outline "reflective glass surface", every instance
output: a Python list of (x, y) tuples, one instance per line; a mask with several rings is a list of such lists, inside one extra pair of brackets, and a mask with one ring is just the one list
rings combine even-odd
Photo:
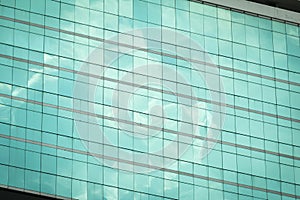
[(197, 2), (180, 0), (0, 0), (0, 182), (2, 188), (7, 186), (59, 197), (79, 199), (231, 199), (300, 199), (300, 25), (281, 22)]

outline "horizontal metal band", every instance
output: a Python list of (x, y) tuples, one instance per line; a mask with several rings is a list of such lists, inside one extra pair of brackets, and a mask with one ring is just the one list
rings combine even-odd
[[(213, 64), (198, 60), (192, 59), (171, 54), (157, 51), (149, 49), (138, 47), (131, 45), (126, 44), (104, 39), (97, 37), (87, 35), (70, 31), (65, 30), (38, 24), (25, 21), (11, 18), (3, 16), (0, 16), (0, 19), (8, 20), (11, 21), (41, 28), (50, 30), (67, 34), (80, 37), (89, 39), (109, 44), (116, 45), (128, 48), (146, 52), (151, 53), (162, 56), (164, 56), (176, 59), (181, 59), (181, 60), (199, 64), (214, 68), (216, 68), (228, 71), (235, 72), (243, 74), (261, 78), (274, 81), (288, 84), (298, 86), (300, 86), (300, 83), (272, 77), (259, 74), (251, 72), (244, 71), (242, 70)], [(181, 46), (184, 48), (188, 49), (187, 47)]]
[(158, 92), (172, 95), (176, 95), (176, 96), (201, 102), (209, 103), (214, 105), (226, 107), (253, 113), (267, 116), (281, 119), (294, 122), (300, 123), (300, 119), (291, 118), (274, 114), (256, 110), (233, 105), (205, 99), (203, 98), (195, 97), (179, 93), (172, 92), (167, 90), (162, 90), (160, 89), (147, 86), (124, 81), (119, 81), (119, 80), (93, 74), (69, 69), (65, 68), (58, 67), (56, 66), (28, 60), (0, 54), (0, 58), (1, 57), (27, 63), (41, 66), (68, 72), (76, 74), (84, 75), (84, 76), (96, 78), (113, 82), (127, 85), (145, 89)]
[(14, 140), (28, 143), (40, 145), (48, 147), (66, 151), (77, 153), (85, 155), (95, 156), (98, 158), (110, 160), (128, 164), (130, 165), (143, 167), (146, 168), (168, 172), (180, 175), (183, 175), (195, 178), (211, 181), (234, 186), (239, 187), (241, 187), (253, 190), (261, 191), (263, 192), (276, 194), (281, 196), (285, 196), (295, 198), (300, 198), (300, 196), (295, 195), (293, 194), (285, 193), (277, 191), (248, 185), (244, 184), (241, 184), (234, 182), (218, 179), (200, 175), (184, 172), (166, 168), (163, 168), (156, 166), (143, 163), (140, 163), (123, 159), (113, 157), (105, 155), (99, 154), (95, 154), (91, 155), (90, 153), (85, 151), (68, 148), (55, 145), (47, 144), (40, 142), (38, 142), (31, 140), (24, 139), (6, 135), (0, 134), (0, 137)]
[(81, 114), (109, 120), (128, 124), (154, 130), (161, 130), (170, 133), (183, 136), (186, 137), (213, 142), (226, 145), (240, 148), (258, 152), (283, 157), (295, 160), (300, 160), (300, 157), (292, 156), (293, 155), (284, 154), (267, 150), (251, 147), (245, 145), (237, 144), (220, 140), (211, 138), (209, 138), (197, 135), (190, 134), (163, 128), (163, 129), (159, 127), (154, 126), (150, 126), (146, 124), (138, 123), (127, 120), (120, 119), (97, 114), (88, 112), (64, 107), (45, 103), (32, 100), (24, 99), (25, 98), (16, 97), (0, 93), (0, 97), (10, 98), (11, 99), (35, 104), (63, 110), (67, 111)]
[[(5, 185), (0, 184), (0, 188), (1, 188), (17, 192), (21, 192), (25, 194), (26, 195), (35, 195), (42, 199), (42, 198), (62, 200), (74, 200), (76, 199), (70, 198), (68, 198), (56, 195), (51, 195), (46, 193), (40, 192), (29, 190), (23, 188), (19, 188)], [(26, 199), (29, 198), (28, 196)], [(1, 138), (1, 133), (0, 136)]]
[[(228, 9), (233, 9), (236, 11), (244, 13), (249, 14), (255, 15), (261, 17), (261, 16), (266, 17), (270, 19), (279, 20), (279, 21), (292, 23), (298, 25), (300, 25), (300, 13), (276, 7), (272, 7), (267, 5), (264, 5), (253, 2), (248, 1), (232, 0), (188, 0), (191, 1), (198, 2), (202, 3), (202, 2), (227, 8)], [(266, 2), (270, 3), (272, 2), (268, 1)], [(284, 1), (286, 0), (282, 0), (280, 1)]]

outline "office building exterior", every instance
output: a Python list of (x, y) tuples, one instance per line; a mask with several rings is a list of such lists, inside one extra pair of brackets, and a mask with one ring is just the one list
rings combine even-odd
[(78, 199), (188, 199), (300, 199), (300, 15), (297, 11), (297, 2), (291, 10), (245, 1), (221, 1), (217, 0), (199, 1), (175, 0), (0, 0), (0, 181), (1, 191), (9, 195), (29, 195), (29, 199), (39, 198)]

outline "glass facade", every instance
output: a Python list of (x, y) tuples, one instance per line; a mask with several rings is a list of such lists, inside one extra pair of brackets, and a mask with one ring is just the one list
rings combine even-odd
[(183, 0), (0, 0), (0, 181), (1, 187), (15, 188), (64, 198), (85, 199), (188, 199), (300, 199), (300, 30), (299, 25), (243, 13), (208, 4)]

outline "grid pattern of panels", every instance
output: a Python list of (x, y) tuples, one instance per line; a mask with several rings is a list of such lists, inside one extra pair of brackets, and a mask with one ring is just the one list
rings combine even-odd
[[(207, 199), (300, 199), (300, 26), (298, 26), (236, 12), (204, 4), (181, 0), (1, 0), (0, 17), (0, 184), (62, 197), (80, 199)], [(157, 48), (152, 50), (137, 48), (135, 40), (119, 40), (115, 38), (130, 36), (132, 30), (157, 27), (186, 36), (201, 46), (204, 50), (194, 49), (162, 31), (158, 38), (151, 35), (141, 35), (139, 39)], [(221, 111), (225, 121), (220, 136), (213, 140), (215, 144), (208, 155), (199, 160), (199, 152), (208, 146), (202, 143), (211, 127), (208, 120), (214, 106), (221, 104), (225, 109)], [(208, 88), (204, 80), (210, 73), (193, 68), (193, 63), (201, 62), (193, 54), (203, 50), (214, 64), (205, 63), (205, 67), (217, 69), (213, 73), (219, 76), (223, 85), (223, 90), (215, 91)], [(106, 65), (98, 65), (99, 75), (81, 70), (95, 49), (101, 50), (103, 57), (115, 56), (119, 59)], [(97, 127), (104, 133), (102, 138), (92, 141), (81, 137), (73, 115), (80, 114), (80, 123), (88, 127)], [(174, 141), (179, 146), (190, 145), (190, 139), (193, 143), (182, 155), (174, 157), (174, 152), (159, 151)], [(198, 122), (182, 117), (182, 106), (192, 112), (196, 110), (204, 114)], [(74, 89), (92, 87), (96, 90), (93, 101), (83, 93), (74, 96)], [(116, 91), (118, 95), (131, 98), (126, 105), (114, 100)], [(91, 155), (86, 146), (86, 142), (90, 147), (97, 146), (97, 155)], [(135, 50), (125, 54), (119, 49), (111, 46), (131, 48)], [(220, 93), (227, 100), (212, 99), (213, 93)], [(159, 167), (153, 160), (171, 164), (166, 167)], [(115, 162), (120, 166), (135, 166), (122, 169), (109, 165)], [(141, 162), (138, 155), (145, 155), (148, 162)], [(137, 66), (145, 66), (145, 72), (136, 71)], [(160, 65), (162, 70), (153, 70), (152, 65)], [(113, 114), (112, 109), (121, 114), (126, 111), (130, 115)], [(187, 52), (184, 57), (178, 56), (177, 52)], [(97, 79), (97, 84), (89, 82), (92, 78)], [(159, 122), (163, 122), (163, 128), (159, 129)], [(173, 53), (163, 49), (174, 49)], [(140, 172), (151, 169), (149, 173)], [(159, 109), (150, 110), (154, 106)], [(178, 136), (182, 139), (175, 141)], [(125, 151), (127, 156), (122, 156)]]

